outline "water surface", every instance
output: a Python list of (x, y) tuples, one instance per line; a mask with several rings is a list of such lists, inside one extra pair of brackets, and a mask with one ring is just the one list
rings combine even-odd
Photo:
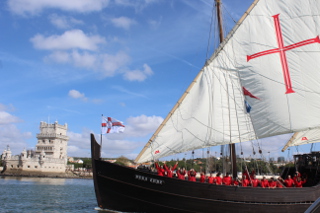
[(80, 212), (98, 213), (99, 211), (93, 210), (97, 207), (97, 203), (94, 191), (93, 180), (91, 179), (74, 179), (52, 178), (6, 177), (0, 177), (0, 213), (15, 213), (19, 212), (28, 213), (39, 213), (50, 212), (54, 213), (59, 212), (73, 213)]

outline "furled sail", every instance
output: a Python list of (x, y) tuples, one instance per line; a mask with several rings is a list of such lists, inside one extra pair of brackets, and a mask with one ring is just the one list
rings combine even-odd
[(320, 67), (318, 60), (320, 56), (320, 13), (320, 2), (315, 0), (302, 1), (298, 0), (261, 0), (255, 2), (202, 69), (194, 81), (143, 149), (136, 159), (137, 162), (143, 162), (195, 149), (226, 144), (241, 142), (283, 134), (296, 132), (315, 128), (320, 126)]

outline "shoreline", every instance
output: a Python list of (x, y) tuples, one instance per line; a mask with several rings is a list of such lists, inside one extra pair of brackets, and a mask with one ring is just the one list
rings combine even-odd
[(77, 176), (73, 174), (72, 175), (64, 174), (31, 174), (16, 174), (10, 173), (8, 174), (0, 174), (0, 178), (5, 177), (26, 177), (35, 178), (33, 177), (42, 178), (56, 178), (73, 179), (93, 179), (92, 175), (90, 176)]

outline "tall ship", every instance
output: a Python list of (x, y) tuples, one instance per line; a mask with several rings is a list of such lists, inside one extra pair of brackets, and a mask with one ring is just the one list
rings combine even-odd
[[(235, 143), (253, 143), (262, 144), (261, 139), (291, 133), (295, 133), (284, 148), (320, 141), (320, 64), (318, 60), (320, 56), (320, 3), (316, 0), (255, 0), (235, 26), (225, 38), (220, 34), (220, 45), (208, 60), (182, 96), (149, 140), (135, 160), (138, 163), (148, 162), (180, 153), (208, 147), (225, 145), (229, 146), (232, 165), (231, 170), (234, 178), (237, 174)], [(303, 188), (274, 188), (227, 186), (196, 182), (160, 176), (148, 172), (103, 161), (100, 155), (101, 148), (92, 133), (91, 138), (92, 159), (94, 186), (99, 208), (125, 212), (280, 212), (305, 212), (320, 196), (319, 173), (320, 151), (294, 156), (296, 167), (287, 169), (287, 174), (294, 174), (297, 170), (308, 175), (308, 181)], [(219, 17), (220, 0), (214, 0), (218, 13), (218, 22), (222, 23)]]

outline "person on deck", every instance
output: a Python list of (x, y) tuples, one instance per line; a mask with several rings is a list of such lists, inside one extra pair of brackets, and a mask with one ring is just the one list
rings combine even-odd
[(241, 183), (242, 187), (245, 187), (249, 186), (249, 181), (244, 174), (242, 177), (242, 179)]
[(285, 182), (285, 186), (289, 188), (294, 186), (295, 183), (294, 182), (292, 178), (291, 179), (291, 175), (288, 175), (287, 179), (285, 179), (284, 184)]
[(179, 168), (177, 171), (177, 173), (178, 179), (185, 180), (186, 171), (184, 167), (183, 168)]
[(304, 180), (301, 179), (301, 177), (297, 177), (297, 178), (295, 182), (295, 187), (302, 188), (304, 183), (306, 183), (306, 179)]
[(219, 174), (218, 172), (215, 179), (216, 181), (216, 185), (222, 185), (222, 180), (220, 176), (221, 176), (221, 175), (220, 171)]
[(209, 177), (207, 178), (207, 182), (210, 184), (214, 184), (215, 182), (215, 178), (212, 173), (211, 173)]
[(194, 182), (196, 182), (196, 171), (194, 169), (190, 169), (188, 173), (188, 180)]
[(269, 181), (269, 188), (273, 188), (272, 189), (277, 187), (277, 184), (273, 177), (271, 177)]
[(269, 182), (264, 176), (261, 181), (261, 183), (260, 183), (262, 188), (268, 188), (269, 186)]
[(228, 171), (225, 176), (224, 176), (222, 180), (222, 184), (225, 185), (230, 186), (232, 181), (232, 178), (230, 177)]
[(201, 183), (205, 183), (206, 177), (204, 173), (202, 171), (200, 174), (200, 181)]
[(160, 165), (160, 167), (156, 161), (155, 163), (155, 167), (156, 165), (157, 172), (159, 176), (164, 176), (165, 174), (165, 168), (164, 170), (163, 165)]
[(260, 180), (257, 179), (256, 176), (257, 175), (253, 175), (252, 180), (251, 178), (251, 183), (252, 187), (258, 187), (260, 184)]
[(171, 166), (168, 167), (166, 164), (163, 165), (165, 170), (167, 174), (167, 178), (168, 177), (172, 178), (173, 176), (173, 172), (176, 168), (178, 164), (178, 162), (176, 162), (176, 163), (173, 167)]

